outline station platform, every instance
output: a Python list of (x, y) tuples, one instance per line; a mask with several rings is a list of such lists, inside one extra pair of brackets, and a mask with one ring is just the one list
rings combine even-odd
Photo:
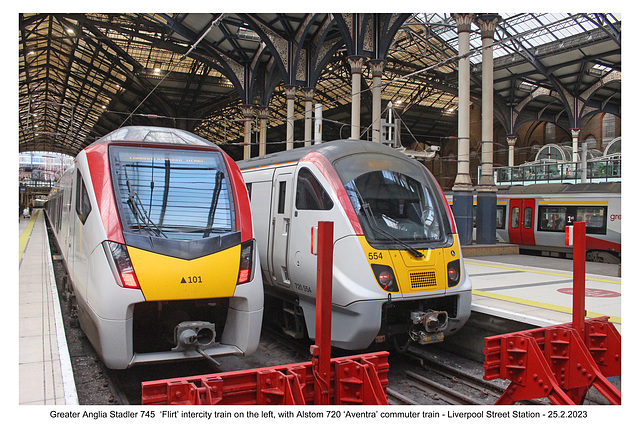
[(69, 354), (66, 341), (44, 218), (45, 214), (40, 210), (35, 210), (30, 218), (20, 218), (19, 239), (19, 404), (44, 405), (77, 405), (78, 401)]
[[(465, 257), (465, 267), (471, 278), (473, 287), (472, 311), (542, 327), (563, 323), (571, 323), (572, 317), (573, 260), (523, 255), (496, 255), (481, 257)], [(610, 264), (587, 262), (585, 282), (585, 305), (587, 318), (607, 316), (621, 333), (621, 278), (617, 277), (619, 266)]]

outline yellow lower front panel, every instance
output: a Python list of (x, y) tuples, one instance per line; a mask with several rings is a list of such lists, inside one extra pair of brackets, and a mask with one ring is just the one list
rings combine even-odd
[(138, 249), (133, 247), (128, 247), (129, 255), (143, 293), (147, 301), (195, 299), (230, 297), (234, 294), (239, 270), (240, 254), (240, 244), (223, 251), (191, 260), (185, 260)]
[(370, 264), (378, 264), (387, 265), (393, 268), (400, 292), (404, 294), (409, 293), (443, 291), (447, 288), (448, 280), (446, 270), (449, 262), (460, 258), (456, 235), (452, 246), (443, 248), (420, 250), (424, 257), (415, 257), (405, 250), (380, 250), (372, 248), (363, 236), (358, 237)]
[(429, 249), (425, 250), (420, 250), (424, 257), (414, 257), (405, 251), (398, 251), (398, 256), (394, 257), (394, 268), (400, 289), (403, 294), (421, 292), (426, 292), (441, 291), (446, 289), (446, 280), (445, 273), (446, 269), (443, 265), (443, 260), (442, 249)]

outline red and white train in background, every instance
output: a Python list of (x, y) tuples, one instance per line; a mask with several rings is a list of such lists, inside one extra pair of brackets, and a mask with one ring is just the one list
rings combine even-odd
[[(518, 185), (499, 188), (497, 196), (496, 227), (496, 238), (499, 243), (518, 244), (523, 251), (554, 253), (565, 255), (572, 253), (572, 248), (565, 245), (565, 227), (575, 222), (585, 222), (587, 235), (587, 260), (612, 263), (620, 263), (621, 246), (621, 182), (609, 182), (607, 183), (572, 184), (563, 183)], [(447, 197), (451, 205), (453, 196), (449, 193)]]
[(216, 145), (188, 132), (175, 129), (148, 127), (124, 127), (105, 136), (81, 151), (49, 196), (45, 210), (65, 261), (69, 279), (67, 286), (82, 329), (107, 367), (120, 370), (142, 363), (228, 355), (249, 355), (257, 349), (261, 330), (264, 295), (248, 195), (242, 176), (235, 162)]
[(572, 248), (565, 245), (565, 227), (575, 222), (586, 222), (586, 238), (587, 260), (614, 263), (620, 263), (621, 245), (621, 182), (616, 182), (603, 183), (573, 184), (539, 184), (524, 186), (512, 186), (498, 190), (497, 203), (497, 238), (499, 242), (518, 244), (520, 249), (562, 253), (572, 253)]

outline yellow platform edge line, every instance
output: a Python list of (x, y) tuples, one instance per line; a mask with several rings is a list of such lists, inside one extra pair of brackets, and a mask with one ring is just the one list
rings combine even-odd
[[(547, 275), (556, 276), (560, 277), (573, 278), (573, 274), (565, 274), (549, 272), (521, 268), (510, 266), (504, 266), (474, 262), (469, 261), (465, 260), (464, 263), (467, 264), (481, 266), (489, 267), (508, 270), (512, 270), (533, 273)], [(605, 282), (603, 283), (621, 284), (621, 280), (612, 280), (595, 278), (586, 276), (585, 279), (586, 281)]]
[(36, 211), (34, 215), (32, 215), (30, 220), (26, 227), (21, 234), (19, 238), (19, 262), (23, 255), (31, 233), (35, 223), (36, 218), (38, 217), (39, 211)]
[[(522, 298), (512, 297), (477, 290), (473, 290), (472, 293), (474, 295), (520, 304), (548, 310), (560, 312), (568, 314), (572, 314), (572, 309), (566, 307), (545, 303), (523, 299)], [(612, 323), (621, 324), (621, 318), (616, 316), (609, 316), (609, 315), (586, 311), (586, 317), (593, 318), (607, 316)]]

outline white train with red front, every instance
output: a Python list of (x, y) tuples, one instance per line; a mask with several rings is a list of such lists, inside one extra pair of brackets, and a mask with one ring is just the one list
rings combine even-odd
[(267, 299), (275, 301), (273, 311), (265, 304), (267, 314), (279, 318), (286, 332), (295, 337), (315, 336), (316, 256), (311, 253), (312, 229), (320, 221), (334, 222), (333, 298), (331, 338), (333, 346), (350, 350), (363, 349), (375, 342), (394, 341), (402, 348), (410, 339), (420, 343), (438, 342), (461, 328), (470, 316), (471, 282), (465, 270), (454, 221), (441, 189), (431, 174), (424, 166), (401, 153), (382, 144), (355, 140), (340, 140), (249, 159), (238, 163), (248, 186)]
[(175, 129), (148, 127), (124, 127), (105, 136), (81, 151), (51, 193), (45, 209), (68, 270), (69, 290), (75, 303), (80, 326), (107, 367), (120, 370), (142, 363), (230, 355), (248, 355), (256, 350), (260, 336), (264, 296), (247, 191), (237, 165), (216, 145), (188, 132)]
[(587, 260), (614, 263), (620, 263), (621, 243), (621, 182), (610, 182), (608, 183), (574, 184), (538, 184), (523, 186), (512, 186), (499, 189), (497, 197), (497, 238), (499, 242), (518, 244), (522, 250), (528, 250), (563, 253), (571, 253), (573, 249), (565, 245), (565, 226), (577, 221), (586, 223), (586, 238)]

